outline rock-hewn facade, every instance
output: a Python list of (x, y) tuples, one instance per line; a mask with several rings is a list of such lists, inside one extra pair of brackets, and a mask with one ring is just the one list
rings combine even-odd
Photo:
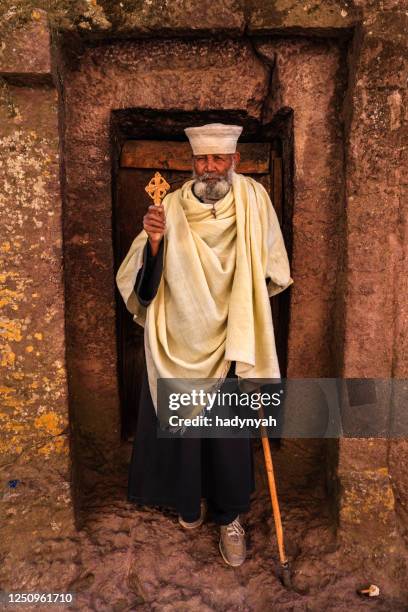
[[(91, 0), (82, 2), (62, 1), (13, 4), (7, 0), (0, 9), (3, 34), (0, 46), (0, 154), (1, 281), (1, 344), (0, 468), (4, 522), (0, 523), (1, 589), (98, 591), (95, 566), (101, 550), (111, 553), (111, 570), (120, 582), (118, 567), (128, 564), (126, 594), (111, 594), (118, 607), (158, 601), (159, 580), (148, 583), (149, 536), (118, 496), (129, 456), (120, 441), (119, 401), (116, 376), (115, 291), (111, 235), (112, 167), (119, 139), (143, 129), (142, 113), (220, 113), (227, 109), (252, 129), (259, 129), (284, 108), (293, 122), (293, 241), (288, 376), (402, 378), (408, 376), (407, 214), (403, 170), (405, 159), (407, 5), (393, 0), (318, 1), (275, 0), (271, 2), (225, 0), (219, 3)], [(407, 440), (342, 440), (324, 446), (286, 441), (281, 452), (288, 457), (300, 452), (316, 465), (325, 453), (337, 542), (345, 556), (357, 547), (375, 564), (385, 560), (391, 569), (386, 588), (397, 610), (402, 600), (393, 581), (405, 575), (403, 537), (408, 519)], [(93, 517), (94, 525), (106, 518), (102, 528), (88, 531), (80, 506), (82, 490), (92, 495), (97, 483), (113, 497), (111, 508)], [(263, 596), (248, 606), (267, 605), (274, 585), (263, 584)], [(249, 595), (239, 591), (222, 605), (237, 605)], [(135, 571), (126, 548), (145, 559)], [(215, 607), (214, 601), (203, 596), (195, 605)], [(341, 555), (333, 562), (333, 574), (340, 573)], [(297, 553), (304, 576), (306, 553)], [(162, 524), (152, 518), (147, 521), (153, 531)], [(108, 595), (98, 605), (111, 609)], [(349, 567), (359, 571), (356, 559)], [(324, 553), (330, 555), (331, 538)], [(306, 585), (299, 572), (298, 585)]]

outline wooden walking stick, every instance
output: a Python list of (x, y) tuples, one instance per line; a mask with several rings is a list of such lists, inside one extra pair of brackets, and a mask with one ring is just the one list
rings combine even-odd
[[(268, 480), (269, 489), (271, 500), (275, 525), (277, 540), (282, 573), (282, 581), (284, 586), (291, 589), (291, 580), (289, 564), (286, 554), (284, 544), (284, 540), (282, 524), (275, 479), (269, 440), (265, 427), (262, 424), (261, 428), (262, 442), (265, 462)], [(261, 406), (260, 410), (261, 418), (264, 418), (264, 414)]]

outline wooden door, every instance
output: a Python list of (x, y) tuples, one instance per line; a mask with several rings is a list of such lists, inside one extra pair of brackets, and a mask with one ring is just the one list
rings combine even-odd
[[(168, 141), (127, 140), (122, 147), (116, 184), (115, 211), (115, 269), (117, 270), (127, 253), (134, 238), (142, 230), (142, 219), (151, 200), (144, 190), (155, 171), (159, 171), (172, 186), (171, 191), (175, 190), (185, 181), (191, 178), (191, 150), (188, 142)], [(117, 291), (117, 319), (119, 382), (122, 418), (122, 439), (132, 439), (136, 424), (137, 418), (141, 379), (143, 368), (143, 328), (135, 324), (123, 301)], [(270, 194), (280, 221), (282, 217), (282, 161), (271, 143), (241, 143), (237, 146), (241, 154), (241, 162), (237, 171), (251, 176), (263, 184)], [(278, 355), (280, 363), (285, 360), (287, 330), (280, 329), (279, 320), (282, 315), (279, 310), (279, 296), (271, 300)]]

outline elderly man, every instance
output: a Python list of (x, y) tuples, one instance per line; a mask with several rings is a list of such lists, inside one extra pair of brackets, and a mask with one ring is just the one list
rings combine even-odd
[(217, 123), (185, 129), (193, 154), (193, 177), (179, 189), (167, 195), (160, 206), (149, 206), (144, 218), (143, 229), (133, 242), (116, 275), (118, 288), (135, 321), (145, 327), (145, 345), (146, 367), (141, 391), (140, 406), (129, 474), (128, 499), (139, 504), (173, 507), (179, 512), (179, 524), (186, 529), (199, 528), (208, 512), (214, 522), (220, 525), (219, 549), (225, 562), (232, 566), (242, 565), (246, 555), (245, 533), (239, 515), (249, 511), (251, 493), (255, 490), (251, 438), (162, 438), (157, 436), (157, 378), (180, 379), (216, 379), (222, 383), (226, 377), (251, 378), (280, 378), (269, 299), (292, 284), (287, 255), (277, 217), (268, 195), (261, 184), (234, 171), (241, 158), (235, 147), (242, 127)]

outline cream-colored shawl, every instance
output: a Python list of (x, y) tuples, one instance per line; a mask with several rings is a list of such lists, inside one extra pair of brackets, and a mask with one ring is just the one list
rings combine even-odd
[[(167, 195), (163, 200), (167, 228), (164, 240), (164, 259), (163, 274), (156, 296), (147, 308), (141, 306), (134, 291), (137, 274), (142, 265), (147, 233), (143, 230), (134, 240), (116, 275), (117, 286), (135, 322), (145, 327), (145, 347), (149, 384), (153, 403), (157, 413), (157, 378), (187, 378), (224, 380), (232, 361), (236, 361), (236, 373), (239, 378), (281, 378), (276, 349), (269, 297), (275, 295), (292, 284), (288, 259), (278, 219), (267, 192), (261, 184), (251, 178), (235, 173), (230, 191), (216, 205), (217, 218), (213, 218), (210, 207), (203, 205), (192, 193), (193, 180), (188, 181), (178, 190)], [(188, 416), (194, 416), (203, 410), (199, 408), (189, 411)]]

